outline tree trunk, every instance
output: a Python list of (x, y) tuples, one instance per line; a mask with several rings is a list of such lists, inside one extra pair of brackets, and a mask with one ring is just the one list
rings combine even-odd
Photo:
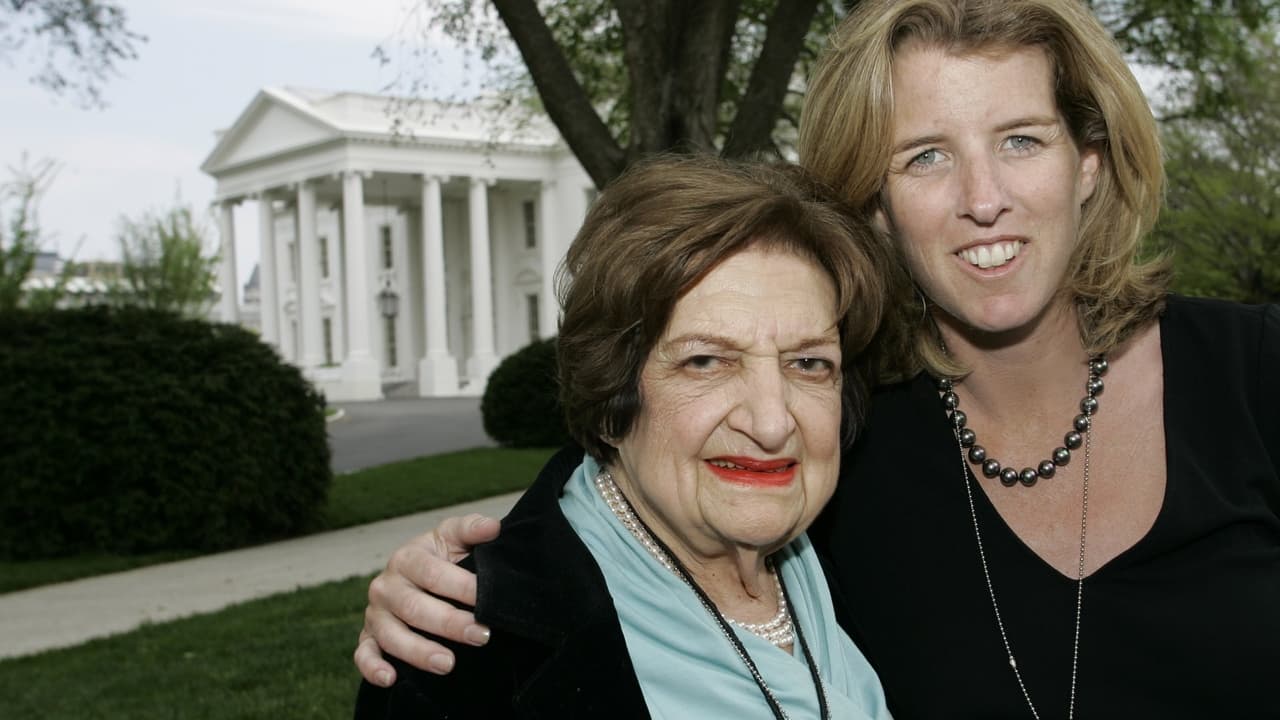
[(731, 47), (740, 6), (740, 0), (699, 0), (680, 3), (683, 13), (677, 32), (679, 43), (675, 50), (673, 93), (670, 99), (672, 104), (672, 122), (668, 128), (666, 147), (694, 152), (716, 152), (721, 93), (728, 68)]
[[(627, 67), (631, 95), (630, 134), (624, 150), (595, 110), (533, 0), (491, 0), (521, 54), (551, 120), (596, 185), (601, 188), (637, 159), (658, 152), (716, 152), (720, 107), (741, 0), (612, 0), (623, 34), (623, 59)], [(769, 20), (764, 44), (721, 154), (739, 157), (772, 145), (771, 134), (819, 0), (780, 0)]]
[(794, 0), (790, 2), (779, 2), (770, 18), (762, 50), (753, 67), (747, 88), (737, 104), (734, 120), (724, 143), (722, 154), (727, 157), (739, 157), (774, 148), (772, 136), (793, 72), (820, 0)]

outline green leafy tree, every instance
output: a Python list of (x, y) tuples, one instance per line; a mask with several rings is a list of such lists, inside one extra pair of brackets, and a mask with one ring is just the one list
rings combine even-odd
[(216, 256), (210, 251), (206, 227), (198, 221), (190, 208), (179, 203), (164, 212), (149, 212), (136, 219), (122, 218), (117, 237), (121, 253), (121, 279), (112, 292), (115, 303), (196, 316), (206, 314), (214, 298)]
[(39, 201), (55, 177), (58, 167), (51, 159), (43, 159), (31, 164), (25, 154), (19, 164), (9, 168), (10, 180), (0, 186), (0, 310), (9, 310), (22, 305), (49, 306), (56, 302), (64, 278), (51, 289), (33, 294), (24, 290), (24, 284), (34, 268), (36, 257), (42, 249), (42, 238), (38, 216)]
[(1280, 146), (1280, 50), (1274, 29), (1239, 40), (1258, 60), (1254, 71), (1222, 77), (1221, 96), (1232, 98), (1236, 111), (1216, 117), (1188, 117), (1165, 122), (1169, 183), (1166, 208), (1153, 239), (1156, 248), (1172, 250), (1175, 264), (1175, 286), (1182, 292), (1254, 302), (1280, 302), (1280, 156), (1275, 152)]
[(1165, 118), (1210, 118), (1235, 112), (1240, 99), (1234, 96), (1228, 86), (1232, 78), (1241, 74), (1251, 75), (1259, 71), (1267, 62), (1250, 43), (1241, 42), (1241, 38), (1274, 27), (1280, 16), (1280, 4), (1271, 0), (1088, 0), (1090, 5), (1132, 60), (1163, 70), (1167, 79), (1164, 90), (1171, 98), (1162, 109)]
[[(470, 61), (488, 66), (486, 94), (511, 107), (542, 107), (593, 181), (601, 187), (637, 158), (659, 151), (715, 150), (731, 158), (769, 151), (785, 153), (790, 143), (809, 65), (830, 30), (859, 0), (420, 0), (407, 16), (404, 32), (374, 54), (385, 63), (401, 62), (400, 75), (389, 87), (412, 97), (432, 92), (434, 76), (425, 69), (433, 58), (432, 38), (441, 32), (471, 52)], [(1135, 60), (1169, 69), (1172, 87), (1185, 102), (1178, 111), (1187, 116), (1211, 116), (1230, 106), (1231, 98), (1219, 91), (1223, 78), (1253, 62), (1236, 40), (1245, 32), (1264, 26), (1280, 13), (1280, 0), (1091, 0), (1090, 5)]]

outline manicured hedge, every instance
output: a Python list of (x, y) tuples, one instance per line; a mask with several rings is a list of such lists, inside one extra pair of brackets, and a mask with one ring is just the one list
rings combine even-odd
[(557, 447), (569, 440), (558, 396), (557, 365), (555, 356), (556, 344), (553, 338), (532, 343), (504, 359), (491, 374), (482, 399), (481, 407), (484, 429), (491, 438), (503, 446), (514, 447)]
[(19, 559), (57, 556), (88, 551), (125, 553), (175, 549), (216, 550), (297, 534), (317, 526), (331, 478), (322, 395), (253, 334), (236, 326), (192, 320), (150, 310), (98, 308), (60, 311), (0, 312), (0, 557)]

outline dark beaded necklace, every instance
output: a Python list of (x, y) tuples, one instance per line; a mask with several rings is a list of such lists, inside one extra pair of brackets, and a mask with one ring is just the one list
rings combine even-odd
[(1070, 462), (1072, 450), (1080, 449), (1084, 438), (1083, 434), (1089, 430), (1092, 415), (1096, 414), (1099, 405), (1097, 397), (1102, 393), (1104, 386), (1101, 376), (1107, 372), (1108, 364), (1104, 354), (1089, 360), (1089, 372), (1086, 387), (1086, 395), (1080, 402), (1080, 414), (1075, 417), (1072, 430), (1064, 435), (1062, 446), (1056, 448), (1049, 459), (1043, 460), (1035, 467), (1027, 467), (1019, 471), (1013, 467), (1005, 467), (996, 459), (988, 457), (986, 449), (977, 443), (977, 433), (967, 426), (967, 416), (958, 409), (959, 401), (952, 379), (942, 378), (937, 380), (942, 399), (958, 435), (960, 445), (967, 450), (967, 459), (980, 467), (984, 476), (988, 478), (999, 478), (1003, 486), (1010, 487), (1020, 482), (1025, 486), (1031, 487), (1041, 478), (1048, 479), (1053, 477), (1057, 468), (1065, 466)]

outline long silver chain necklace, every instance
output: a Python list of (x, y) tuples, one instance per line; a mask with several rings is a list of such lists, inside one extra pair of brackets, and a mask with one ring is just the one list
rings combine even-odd
[[(723, 615), (672, 552), (647, 526), (635, 513), (628, 500), (618, 487), (607, 469), (601, 468), (595, 479), (597, 490), (616, 517), (661, 565), (673, 573), (692, 589), (706, 611), (710, 614), (749, 672), (777, 720), (787, 720), (788, 717), (766, 682), (750, 654), (732, 629), (731, 624), (738, 624)], [(778, 587), (780, 611), (785, 611), (794, 636), (800, 647), (817, 693), (822, 720), (828, 720), (830, 716), (826, 693), (815, 661), (799, 624), (792, 622), (789, 610), (789, 596), (777, 570), (769, 565)]]
[[(976, 447), (976, 434), (966, 427), (967, 419), (959, 409), (952, 381), (944, 378), (937, 381), (958, 447), (968, 503), (983, 572), (1001, 639), (1019, 687), (1035, 720), (1039, 720), (1039, 714), (1020, 673), (1001, 615), (984, 548), (974, 500), (974, 494), (969, 461), (980, 462), (986, 459), (974, 459), (972, 450)], [(1109, 369), (1104, 355), (1089, 360), (1089, 377), (1086, 385), (1087, 395), (1081, 402), (1081, 415), (1076, 418), (1074, 434), (1081, 434), (1084, 451), (1081, 518), (1077, 575), (1075, 624), (1073, 636), (1072, 667), (1068, 713), (1068, 719), (1073, 720), (1077, 687), (1079, 646), (1086, 551), (1088, 496), (1090, 472), (1092, 417), (1098, 410), (1097, 396), (1104, 387), (1100, 377)], [(1034, 484), (1036, 477), (1048, 478), (1053, 476), (1053, 467), (1045, 474), (1045, 463), (1062, 467), (1069, 458), (1069, 453), (1058, 462), (1062, 448), (1058, 448), (1053, 462), (1044, 461), (1037, 470), (1029, 470), (1036, 475), (1026, 482), (1028, 470), (1019, 473), (1008, 468), (994, 473), (987, 472), (988, 465), (984, 465), (984, 475), (990, 477), (1001, 476), (1002, 483), (1009, 486), (1020, 480), (1027, 486)], [(1009, 471), (1015, 474), (1012, 482), (1005, 480)], [(1072, 433), (1067, 433), (1066, 444), (1072, 444)]]

